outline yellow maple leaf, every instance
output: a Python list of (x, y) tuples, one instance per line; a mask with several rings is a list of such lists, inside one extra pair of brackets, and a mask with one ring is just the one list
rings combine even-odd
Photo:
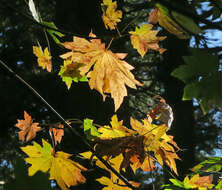
[[(71, 52), (66, 53), (60, 56), (64, 59), (68, 59), (72, 61), (70, 62), (77, 63), (82, 63), (85, 65), (79, 68), (80, 73), (82, 76), (86, 75), (90, 78), (89, 85), (91, 89), (96, 89), (103, 96), (103, 100), (105, 100), (107, 92), (114, 99), (115, 111), (118, 109), (123, 101), (123, 99), (127, 94), (126, 85), (132, 88), (136, 89), (136, 85), (142, 86), (142, 84), (136, 80), (133, 75), (130, 71), (134, 68), (123, 60), (127, 55), (123, 53), (113, 53), (112, 51), (105, 48), (105, 44), (100, 42), (102, 41), (98, 39), (93, 39), (89, 41), (83, 38), (74, 37), (72, 42), (66, 42), (62, 44), (66, 48), (71, 50)], [(90, 36), (96, 36), (91, 33)]]
[(114, 115), (112, 118), (110, 124), (111, 122), (111, 128), (110, 126), (106, 126), (106, 125), (102, 127), (101, 127), (97, 130), (101, 133), (100, 138), (103, 139), (108, 139), (122, 137), (126, 136), (130, 136), (136, 133), (134, 132), (136, 131), (131, 130), (124, 126), (123, 127), (122, 121), (118, 121), (117, 115)]
[(184, 182), (183, 180), (185, 186), (187, 186), (191, 188), (198, 188), (198, 190), (205, 190), (210, 189), (215, 185), (211, 183), (213, 182), (213, 177), (211, 175), (207, 176), (200, 177), (199, 174), (197, 174), (193, 176), (189, 179), (189, 178), (187, 175), (184, 180)]
[(139, 135), (145, 136), (144, 137), (144, 148), (146, 152), (153, 152), (155, 157), (157, 161), (162, 167), (163, 163), (163, 160), (177, 175), (177, 170), (176, 166), (175, 159), (179, 159), (179, 158), (176, 153), (174, 147), (179, 150), (179, 148), (174, 141), (172, 137), (167, 135), (166, 132), (167, 127), (165, 124), (158, 126), (151, 123), (148, 119), (144, 119), (142, 123), (138, 121), (131, 118), (130, 122), (133, 129), (137, 131)]
[(49, 72), (51, 72), (52, 68), (51, 59), (50, 52), (49, 54), (48, 48), (45, 48), (43, 53), (41, 46), (33, 46), (33, 52), (36, 56), (38, 59), (37, 58), (38, 65), (44, 69), (45, 69)]
[[(121, 190), (119, 189), (124, 190), (131, 190), (131, 188), (127, 187), (121, 180), (117, 181), (119, 182), (113, 181), (107, 177), (102, 177), (95, 180), (97, 181), (103, 185), (107, 186), (102, 189), (105, 190)], [(140, 185), (140, 183), (135, 183), (137, 182), (130, 181), (131, 184), (135, 187), (139, 187)]]
[(79, 183), (84, 183), (86, 179), (82, 176), (81, 171), (85, 171), (87, 169), (77, 163), (69, 159), (68, 158), (73, 155), (63, 152), (56, 152), (54, 156), (53, 154), (53, 150), (50, 144), (43, 139), (42, 138), (42, 142), (43, 146), (39, 145), (38, 143), (34, 142), (33, 145), (29, 145), (21, 148), (29, 157), (24, 160), (31, 165), (28, 169), (28, 172), (29, 176), (33, 176), (37, 171), (48, 172), (49, 172), (50, 176), (49, 179), (55, 179), (58, 184), (62, 190), (68, 190), (67, 186), (68, 187), (76, 185)]
[(158, 52), (162, 53), (167, 50), (159, 47), (158, 42), (165, 39), (167, 37), (160, 37), (156, 36), (158, 32), (157, 30), (151, 30), (153, 26), (152, 24), (142, 24), (138, 29), (137, 26), (135, 31), (130, 31), (131, 37), (130, 35), (131, 42), (134, 48), (137, 49), (138, 53), (143, 57), (149, 49), (155, 50), (156, 51), (160, 51)]
[[(110, 173), (111, 178), (114, 182), (118, 177), (109, 169), (107, 169), (107, 168), (98, 158), (94, 156), (94, 158), (92, 152), (88, 152), (90, 151), (86, 152), (80, 153), (81, 156), (87, 159), (93, 159), (98, 167), (99, 167), (106, 170)], [(116, 171), (120, 173), (120, 170), (121, 164), (123, 160), (123, 156), (124, 155), (120, 154), (119, 155), (113, 158), (108, 158), (107, 156), (103, 156), (103, 159), (107, 161), (107, 163), (109, 163)]]
[(107, 30), (109, 27), (111, 31), (112, 30), (116, 28), (117, 23), (121, 21), (122, 15), (122, 11), (118, 10), (116, 10), (117, 6), (117, 2), (116, 1), (112, 2), (112, 0), (103, 0), (103, 3), (101, 4), (103, 13), (102, 17), (104, 24)]

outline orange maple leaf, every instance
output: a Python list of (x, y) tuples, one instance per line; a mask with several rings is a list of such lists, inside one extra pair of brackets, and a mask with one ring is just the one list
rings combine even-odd
[(35, 54), (38, 59), (37, 58), (38, 65), (44, 69), (45, 69), (49, 72), (51, 72), (52, 69), (51, 58), (48, 48), (45, 48), (43, 53), (43, 51), (41, 47), (42, 46), (33, 46), (33, 53)]
[(155, 159), (150, 155), (146, 154), (145, 158), (144, 158), (141, 163), (140, 156), (141, 155), (134, 155), (130, 158), (130, 162), (131, 162), (130, 166), (132, 169), (135, 174), (137, 172), (135, 171), (139, 168), (140, 168), (144, 171), (146, 172), (147, 171), (153, 171), (156, 167), (154, 163), (155, 163)]
[[(104, 43), (101, 43), (101, 39), (93, 39), (89, 41), (83, 38), (73, 37), (73, 42), (66, 42), (61, 45), (72, 51), (62, 55), (61, 54), (61, 58), (71, 60), (74, 64), (74, 62), (78, 63), (82, 63), (85, 65), (79, 68), (80, 73), (82, 76), (86, 75), (90, 78), (89, 85), (91, 89), (96, 89), (103, 97), (104, 101), (107, 93), (110, 93), (112, 98), (114, 99), (115, 111), (118, 109), (123, 101), (123, 99), (127, 94), (126, 85), (132, 88), (136, 89), (136, 85), (142, 86), (142, 84), (136, 80), (135, 81), (134, 75), (129, 71), (134, 68), (123, 60), (127, 54), (123, 53), (114, 53), (110, 50), (106, 49)], [(96, 36), (91, 33), (90, 36)]]
[(130, 35), (131, 42), (134, 48), (137, 49), (138, 53), (143, 57), (149, 49), (152, 49), (161, 53), (162, 53), (167, 50), (159, 47), (158, 42), (165, 39), (167, 37), (158, 37), (156, 36), (158, 32), (157, 30), (151, 30), (153, 26), (152, 24), (144, 24), (139, 27), (138, 29), (137, 26), (135, 31), (130, 31), (131, 37)]
[(63, 130), (64, 126), (65, 125), (60, 124), (59, 123), (57, 127), (59, 128), (50, 128), (51, 131), (52, 129), (52, 134), (53, 132), (55, 142), (56, 142), (60, 143), (62, 139), (62, 138), (64, 135), (64, 128)]
[(109, 27), (111, 31), (112, 30), (116, 28), (117, 23), (121, 21), (122, 15), (122, 11), (118, 10), (116, 11), (117, 6), (117, 2), (116, 1), (112, 2), (112, 0), (103, 0), (103, 3), (101, 4), (103, 13), (102, 18), (105, 26), (107, 30)]
[(33, 121), (30, 115), (25, 111), (24, 112), (24, 120), (19, 120), (18, 118), (18, 123), (15, 124), (15, 126), (19, 128), (21, 130), (18, 134), (20, 140), (24, 142), (25, 141), (29, 141), (35, 137), (37, 132), (41, 130), (41, 127), (37, 126), (40, 124), (38, 123), (33, 123)]

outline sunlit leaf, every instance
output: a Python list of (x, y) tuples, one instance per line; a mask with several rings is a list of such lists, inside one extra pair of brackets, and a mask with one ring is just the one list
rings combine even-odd
[(19, 120), (18, 118), (18, 123), (14, 125), (17, 127), (21, 130), (18, 134), (19, 135), (19, 139), (24, 142), (25, 141), (29, 141), (35, 137), (37, 132), (39, 132), (41, 129), (41, 127), (37, 126), (40, 124), (38, 123), (33, 123), (33, 120), (29, 114), (25, 111), (24, 112), (24, 120)]
[(33, 52), (36, 56), (38, 59), (37, 58), (38, 65), (44, 69), (45, 69), (49, 72), (51, 72), (52, 68), (51, 59), (50, 53), (47, 47), (44, 49), (44, 53), (43, 51), (41, 47), (42, 46), (33, 46)]
[(154, 51), (158, 51), (161, 53), (162, 53), (167, 50), (159, 47), (158, 42), (165, 39), (167, 37), (160, 37), (156, 36), (158, 32), (157, 30), (151, 30), (153, 26), (154, 25), (148, 24), (142, 24), (139, 29), (136, 27), (135, 31), (130, 31), (131, 37), (130, 35), (131, 42), (134, 48), (137, 49), (138, 53), (143, 57), (149, 49), (156, 50)]
[(111, 30), (115, 29), (117, 25), (117, 23), (121, 21), (122, 15), (122, 11), (118, 10), (116, 10), (117, 6), (117, 1), (112, 2), (112, 0), (103, 0), (103, 3), (101, 5), (103, 13), (102, 17), (104, 24), (107, 30), (109, 28)]
[[(105, 48), (105, 44), (98, 39), (92, 39), (89, 41), (83, 38), (73, 37), (73, 42), (69, 42), (61, 43), (64, 47), (72, 51), (61, 55), (61, 59), (62, 58), (69, 61), (71, 60), (71, 64), (83, 64), (85, 65), (79, 68), (80, 73), (81, 77), (86, 75), (90, 78), (89, 85), (91, 89), (96, 89), (103, 96), (104, 101), (107, 93), (112, 95), (110, 96), (114, 99), (115, 111), (118, 109), (123, 101), (123, 99), (127, 94), (126, 85), (132, 88), (136, 89), (136, 85), (142, 86), (142, 84), (136, 80), (133, 75), (130, 71), (134, 68), (124, 61), (123, 60), (127, 55), (123, 53), (113, 53), (112, 51)], [(95, 37), (91, 32), (90, 36)]]
[(31, 165), (28, 170), (28, 172), (29, 176), (33, 176), (37, 171), (41, 171), (45, 173), (48, 172), (50, 175), (49, 179), (55, 179), (58, 184), (62, 190), (68, 190), (67, 186), (68, 187), (76, 185), (79, 183), (84, 183), (86, 179), (82, 176), (81, 171), (85, 171), (86, 169), (78, 163), (71, 160), (68, 158), (73, 155), (63, 152), (57, 152), (53, 155), (53, 150), (50, 144), (43, 139), (42, 138), (42, 142), (43, 146), (39, 145), (38, 143), (34, 142), (33, 145), (29, 145), (21, 148), (29, 157), (24, 160)]

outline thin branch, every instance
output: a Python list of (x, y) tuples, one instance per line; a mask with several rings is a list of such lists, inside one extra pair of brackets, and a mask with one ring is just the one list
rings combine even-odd
[(34, 94), (36, 96), (53, 112), (65, 125), (65, 126), (69, 128), (74, 135), (79, 137), (81, 140), (90, 150), (105, 166), (109, 169), (120, 179), (130, 188), (132, 188), (133, 190), (137, 189), (131, 184), (130, 184), (128, 180), (114, 169), (111, 165), (100, 156), (97, 154), (93, 148), (84, 137), (83, 137), (74, 129), (72, 127), (54, 108), (40, 95), (37, 91), (22, 78), (18, 75), (8, 66), (1, 60), (0, 59), (0, 64), (10, 73), (18, 80), (24, 85), (30, 89)]

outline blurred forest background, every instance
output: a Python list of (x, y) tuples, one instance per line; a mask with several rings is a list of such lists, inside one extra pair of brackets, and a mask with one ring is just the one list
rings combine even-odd
[[(137, 79), (145, 85), (135, 90), (127, 88), (128, 94), (117, 113), (119, 119), (124, 121), (125, 126), (129, 126), (129, 118), (143, 119), (153, 107), (155, 103), (152, 97), (157, 94), (161, 95), (173, 109), (174, 115), (174, 120), (169, 134), (173, 135), (177, 143), (182, 150), (179, 154), (181, 161), (177, 162), (178, 172), (181, 179), (187, 174), (194, 165), (203, 160), (207, 156), (216, 154), (221, 156), (220, 151), (222, 147), (222, 107), (214, 101), (210, 110), (204, 115), (197, 98), (187, 101), (182, 101), (185, 83), (171, 75), (174, 70), (185, 63), (183, 57), (190, 55), (189, 47), (193, 47), (218, 57), (219, 61), (217, 67), (221, 80), (222, 60), (222, 1), (200, 0), (163, 0), (158, 2), (163, 3), (170, 8), (187, 14), (198, 24), (205, 33), (198, 35), (191, 35), (190, 39), (182, 40), (158, 26), (155, 27), (160, 30), (159, 35), (168, 37), (159, 44), (168, 50), (162, 54), (151, 50), (142, 58), (132, 46), (128, 36), (114, 40), (111, 46), (113, 52), (128, 52), (127, 61), (136, 68), (132, 71)], [(42, 27), (33, 22), (27, 3), (22, 0), (1, 0), (0, 7), (0, 59), (28, 82), (66, 119), (73, 118), (83, 119), (89, 118), (102, 125), (108, 124), (114, 112), (113, 100), (109, 97), (104, 103), (101, 96), (96, 90), (90, 90), (88, 83), (74, 83), (69, 91), (58, 75), (62, 60), (58, 56), (65, 52), (64, 48), (57, 46), (53, 40), (49, 37), (51, 48), (53, 71), (49, 73), (38, 66), (32, 51), (32, 46), (37, 44), (37, 39), (44, 48), (47, 44)], [(35, 188), (42, 189), (37, 185), (46, 184), (53, 189), (57, 189), (56, 185), (48, 182), (47, 178), (38, 174), (36, 181), (31, 181), (22, 167), (18, 164), (24, 155), (19, 148), (25, 144), (18, 141), (17, 130), (14, 126), (18, 119), (22, 119), (25, 109), (39, 123), (51, 123), (58, 122), (57, 117), (26, 87), (17, 80), (6, 70), (0, 66), (0, 182), (14, 184), (13, 188), (18, 189), (18, 183), (26, 184), (23, 189)], [(92, 31), (108, 44), (112, 36), (116, 36), (117, 32), (106, 30), (101, 18), (102, 12), (99, 0), (55, 0), (39, 0), (34, 2), (44, 21), (53, 21), (58, 28), (71, 33), (62, 38), (62, 41), (72, 41), (72, 33), (86, 35)], [(128, 24), (127, 31), (131, 31), (142, 23), (147, 23), (149, 14), (157, 1), (139, 0), (118, 0), (118, 9), (123, 10), (123, 20), (117, 25), (120, 31)], [(142, 189), (152, 189), (153, 182), (158, 190), (161, 184), (167, 183), (169, 176), (168, 167), (154, 172), (151, 178), (151, 173), (138, 172), (136, 179), (143, 183)], [(85, 151), (86, 149), (79, 139), (73, 136), (67, 130), (61, 144), (63, 151), (74, 154), (80, 151)], [(87, 183), (70, 189), (98, 189), (99, 185), (94, 180), (100, 173), (95, 170), (86, 174)], [(215, 86), (206, 86), (206, 92), (210, 91), (210, 95), (222, 98), (222, 81), (217, 81)], [(73, 125), (77, 130), (81, 131), (78, 125)], [(37, 135), (37, 142), (43, 137)], [(0, 190), (5, 188), (0, 184)]]

